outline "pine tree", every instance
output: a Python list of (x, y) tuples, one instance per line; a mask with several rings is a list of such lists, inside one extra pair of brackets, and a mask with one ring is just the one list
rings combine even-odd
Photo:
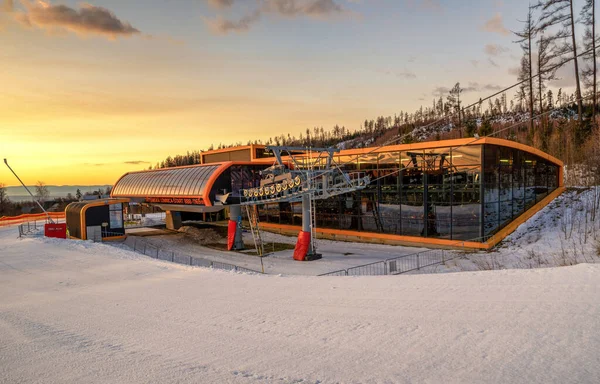
[(488, 136), (493, 133), (493, 129), (489, 118), (484, 118), (482, 123), (479, 129), (479, 136), (484, 137)]
[(447, 102), (449, 109), (453, 111), (458, 114), (458, 127), (462, 126), (462, 120), (461, 118), (462, 114), (460, 102), (460, 95), (463, 90), (460, 86), (460, 84), (458, 81), (452, 89), (451, 89), (447, 98)]
[(0, 217), (9, 213), (9, 209), (11, 208), (11, 203), (9, 198), (8, 197), (6, 189), (4, 184), (0, 182)]

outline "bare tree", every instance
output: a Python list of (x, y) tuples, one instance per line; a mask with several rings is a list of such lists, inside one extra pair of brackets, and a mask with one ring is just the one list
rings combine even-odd
[[(525, 54), (521, 58), (519, 71), (518, 76), (518, 81), (521, 83), (519, 87), (515, 96), (519, 107), (519, 112), (523, 111), (523, 102), (528, 102), (529, 106), (529, 110), (532, 118), (533, 114), (533, 106), (532, 81), (526, 81), (527, 79), (531, 80), (531, 65), (529, 59), (529, 55)], [(533, 119), (530, 119), (530, 131), (534, 132), (533, 131)]]
[(527, 19), (523, 22), (524, 24), (523, 29), (519, 32), (513, 32), (520, 39), (514, 42), (519, 43), (523, 51), (525, 60), (521, 59), (521, 70), (519, 74), (519, 81), (523, 81), (528, 79), (529, 110), (530, 114), (530, 130), (533, 135), (534, 129), (533, 117), (534, 115), (534, 101), (533, 82), (532, 59), (532, 41), (534, 38), (537, 31), (536, 26), (533, 20), (533, 11), (531, 6), (528, 9)]
[(577, 47), (575, 29), (575, 23), (573, 7), (573, 0), (542, 0), (537, 6), (541, 7), (542, 13), (538, 29), (542, 31), (557, 25), (560, 29), (554, 34), (548, 37), (553, 43), (555, 49), (555, 53), (559, 56), (567, 54), (572, 54), (574, 64), (574, 68), (576, 83), (576, 97), (578, 106), (579, 124), (581, 127), (583, 109), (582, 104), (580, 81)]
[(38, 181), (35, 186), (35, 191), (36, 191), (35, 195), (41, 203), (45, 201), (49, 198), (50, 194), (48, 189), (46, 185), (43, 181)]
[(596, 41), (595, 32), (595, 0), (586, 0), (581, 12), (581, 22), (585, 27), (585, 31), (583, 37), (584, 50), (591, 53), (588, 53), (582, 57), (588, 62), (582, 72), (583, 82), (587, 89), (589, 89), (592, 96), (592, 122), (595, 124), (597, 97), (596, 93), (597, 85), (597, 76), (596, 78), (597, 68)]
[(543, 93), (545, 89), (545, 82), (547, 81), (556, 79), (556, 70), (552, 69), (554, 65), (553, 59), (556, 58), (551, 50), (551, 41), (545, 38), (541, 33), (537, 44), (538, 54), (537, 62), (538, 70), (538, 94), (540, 113), (544, 113), (543, 100)]

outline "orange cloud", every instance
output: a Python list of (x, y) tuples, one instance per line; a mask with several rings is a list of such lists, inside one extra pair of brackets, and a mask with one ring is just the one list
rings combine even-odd
[[(14, 12), (14, 18), (24, 26), (48, 30), (65, 30), (83, 35), (93, 34), (100, 35), (113, 39), (119, 36), (129, 36), (140, 33), (139, 29), (134, 28), (130, 23), (122, 21), (112, 12), (106, 8), (94, 6), (89, 4), (82, 4), (78, 10), (64, 5), (54, 5), (47, 1), (39, 0), (35, 2), (31, 2), (27, 0), (20, 0), (26, 10)], [(12, 1), (4, 3), (7, 7), (12, 6)]]

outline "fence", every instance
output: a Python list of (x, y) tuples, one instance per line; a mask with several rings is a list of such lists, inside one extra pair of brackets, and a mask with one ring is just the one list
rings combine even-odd
[[(30, 222), (41, 221), (46, 221), (48, 216), (44, 213), (38, 214), (25, 214), (17, 216), (11, 217), (6, 216), (0, 217), (0, 227), (18, 225)], [(60, 219), (65, 219), (65, 212), (48, 212), (48, 214), (52, 219), (56, 221)]]
[(346, 269), (339, 270), (319, 275), (320, 276), (364, 276), (387, 275), (394, 275), (401, 274), (421, 269), (426, 267), (443, 264), (448, 261), (459, 257), (468, 251), (464, 247), (464, 243), (469, 242), (486, 242), (492, 235), (484, 237), (457, 242), (456, 247), (463, 247), (463, 250), (452, 250), (434, 249), (388, 259)]
[(245, 272), (250, 273), (262, 273), (262, 272), (226, 263), (213, 261), (169, 250), (167, 250), (140, 239), (134, 236), (128, 236), (124, 242), (124, 244), (134, 250), (134, 251), (159, 260), (163, 260), (185, 265), (205, 267), (229, 271)]
[[(20, 238), (28, 236), (42, 236), (44, 233), (44, 225), (49, 222), (45, 216), (46, 220), (38, 220), (28, 221), (18, 225), (19, 237)], [(65, 221), (57, 218), (53, 218), (55, 223), (65, 222)]]
[(43, 224), (38, 225), (37, 221), (32, 221), (34, 222), (29, 222), (21, 224), (18, 226), (19, 234), (19, 238), (26, 236), (29, 236), (41, 234), (41, 230), (43, 229)]

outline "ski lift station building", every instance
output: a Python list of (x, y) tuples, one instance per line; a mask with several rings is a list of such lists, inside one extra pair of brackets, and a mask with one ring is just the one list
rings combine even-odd
[[(371, 183), (364, 189), (315, 202), (317, 234), (322, 238), (440, 247), (463, 246), (484, 249), (492, 247), (564, 191), (563, 180), (563, 162), (537, 149), (508, 140), (493, 138), (467, 138), (370, 148), (342, 150), (334, 154), (335, 162), (347, 172), (360, 172), (371, 177)], [(250, 145), (203, 152), (200, 165), (126, 173), (118, 180), (111, 192), (112, 198), (128, 198), (134, 201), (158, 206), (167, 212), (167, 225), (176, 228), (184, 220), (203, 214), (224, 211), (228, 205), (239, 204), (242, 199), (241, 190), (260, 186), (261, 171), (272, 165), (275, 159), (265, 146)], [(279, 203), (257, 205), (261, 229), (296, 235), (301, 227), (301, 207), (299, 203)], [(296, 161), (313, 161), (311, 153), (298, 153), (294, 155)]]

